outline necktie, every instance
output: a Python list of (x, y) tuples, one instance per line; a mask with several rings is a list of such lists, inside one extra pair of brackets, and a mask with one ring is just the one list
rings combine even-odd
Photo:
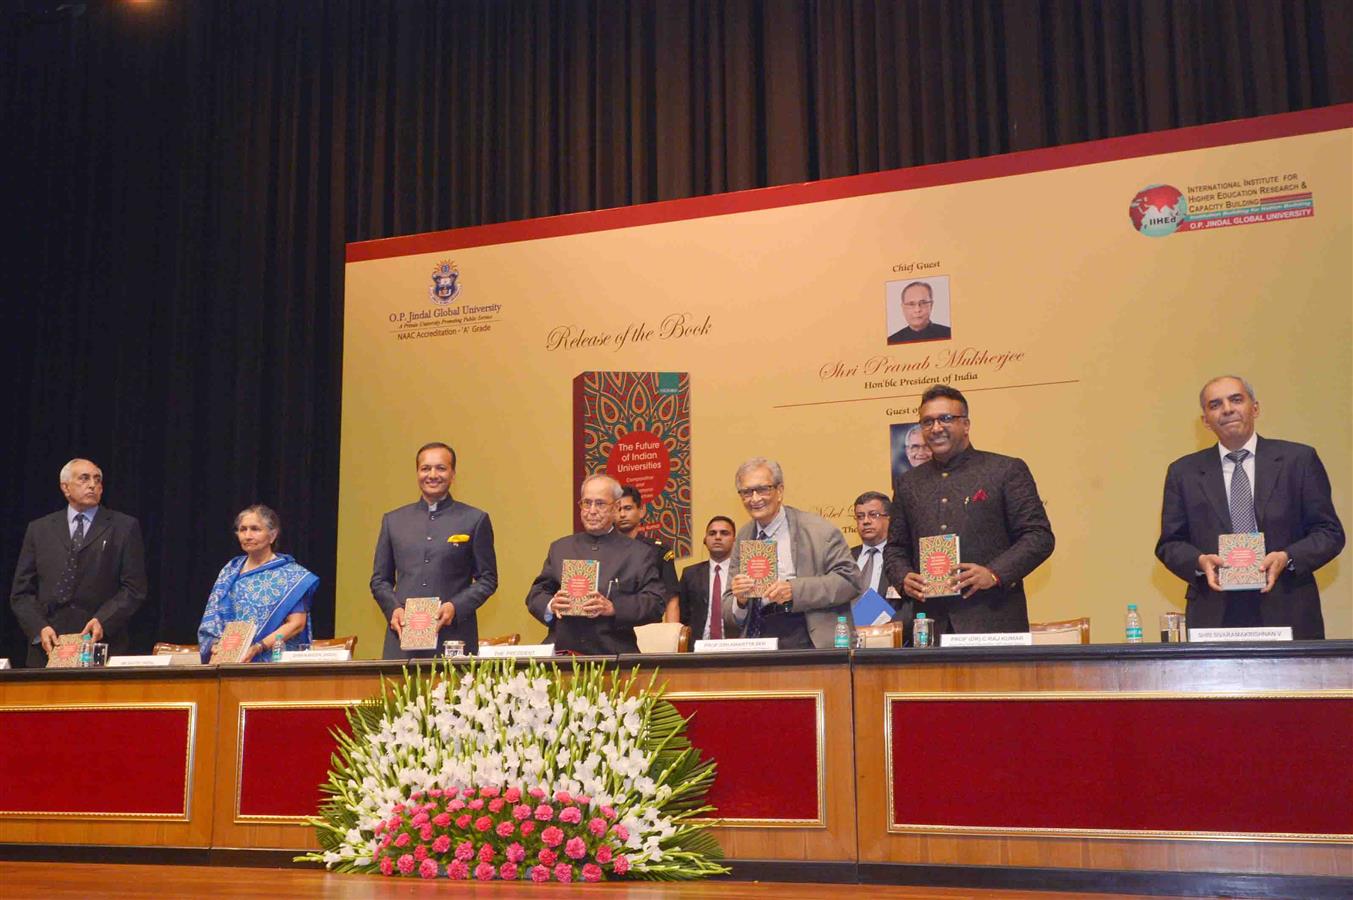
[(866, 550), (866, 561), (864, 566), (861, 571), (864, 588), (867, 590), (873, 588), (873, 583), (876, 555), (879, 550), (875, 547), (871, 547)]
[(717, 564), (712, 566), (713, 571), (712, 590), (709, 615), (709, 637), (713, 640), (723, 639), (722, 614), (722, 596), (721, 567)]
[(1243, 533), (1258, 532), (1258, 528), (1251, 485), (1243, 465), (1244, 460), (1250, 456), (1249, 450), (1241, 449), (1226, 454), (1227, 458), (1235, 464), (1230, 486), (1229, 504), (1232, 522), (1233, 533)]
[(59, 604), (73, 600), (74, 586), (79, 551), (83, 544), (85, 536), (85, 517), (82, 512), (76, 515), (76, 527), (71, 540), (71, 545), (66, 566), (59, 582), (56, 594)]

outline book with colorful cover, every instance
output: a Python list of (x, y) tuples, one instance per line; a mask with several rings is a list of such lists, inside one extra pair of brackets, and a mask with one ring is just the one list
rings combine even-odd
[(80, 667), (81, 633), (58, 635), (54, 646), (48, 657), (46, 667), (51, 668)]
[(402, 650), (427, 650), (436, 648), (438, 632), (438, 618), (441, 602), (439, 597), (416, 597), (405, 600), (400, 646)]
[(1223, 591), (1256, 590), (1266, 586), (1267, 578), (1261, 564), (1266, 554), (1264, 533), (1260, 532), (1219, 535), (1218, 555), (1223, 559), (1223, 565), (1218, 569), (1217, 578)]
[(744, 540), (739, 542), (739, 562), (737, 574), (745, 575), (753, 580), (754, 588), (750, 594), (754, 597), (764, 597), (765, 593), (778, 579), (778, 544), (773, 541)]
[[(668, 546), (679, 559), (692, 554), (691, 411), (691, 380), (688, 372), (591, 371), (581, 373), (573, 379), (573, 409), (574, 485), (589, 475), (606, 473), (624, 485), (635, 486), (647, 507), (644, 536)], [(580, 512), (575, 510), (575, 530), (582, 530)]]
[(219, 664), (233, 664), (243, 662), (253, 642), (257, 627), (255, 623), (243, 619), (227, 623), (219, 640), (213, 645), (209, 662)]
[(958, 534), (945, 534), (943, 535), (924, 536), (919, 539), (919, 572), (926, 583), (923, 593), (926, 597), (960, 596), (955, 580), (960, 562), (960, 546)]
[(570, 600), (570, 607), (561, 614), (568, 615), (584, 615), (583, 602), (588, 595), (598, 591), (599, 577), (599, 560), (587, 560), (565, 559), (562, 564), (561, 579), (561, 588)]

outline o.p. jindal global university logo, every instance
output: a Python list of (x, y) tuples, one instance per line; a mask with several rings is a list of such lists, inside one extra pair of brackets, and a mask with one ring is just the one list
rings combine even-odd
[(461, 287), (459, 280), (460, 274), (455, 262), (442, 260), (432, 272), (432, 283), (429, 289), (429, 299), (435, 304), (444, 306), (452, 303), (460, 293)]
[(1145, 187), (1137, 193), (1130, 204), (1129, 213), (1133, 226), (1139, 233), (1152, 237), (1167, 236), (1175, 232), (1188, 216), (1188, 208), (1186, 196), (1174, 186), (1159, 184)]

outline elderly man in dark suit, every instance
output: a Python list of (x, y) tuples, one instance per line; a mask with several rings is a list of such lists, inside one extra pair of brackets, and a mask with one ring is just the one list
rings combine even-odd
[(709, 561), (690, 564), (682, 571), (679, 584), (679, 622), (691, 628), (692, 640), (717, 639), (736, 636), (736, 632), (726, 633), (723, 621), (722, 600), (724, 590), (731, 580), (730, 560), (736, 528), (735, 523), (727, 516), (714, 516), (707, 525), (703, 542), (709, 554)]
[[(969, 439), (970, 421), (967, 401), (958, 389), (936, 384), (923, 393), (919, 414), (920, 426), (933, 455), (930, 462), (903, 474), (895, 485), (888, 544), (884, 554), (887, 581), (915, 602), (915, 609), (935, 621), (935, 634), (1028, 631), (1027, 599), (1021, 581), (1053, 553), (1054, 535), (1028, 466), (1020, 459), (975, 449)], [(919, 538), (945, 534), (958, 534), (961, 560), (956, 579), (957, 597), (924, 597), (925, 582), (918, 572)]]
[(145, 599), (147, 588), (141, 530), (136, 519), (100, 505), (104, 489), (102, 469), (87, 459), (73, 459), (60, 470), (59, 485), (68, 502), (67, 508), (31, 522), (27, 527), (12, 586), (11, 605), (29, 640), (26, 666), (42, 667), (59, 634), (74, 633), (89, 634), (94, 642), (108, 642), (110, 655), (127, 654), (129, 646), (126, 624)]
[[(496, 590), (498, 580), (492, 524), (486, 512), (451, 498), (450, 491), (456, 472), (456, 454), (450, 446), (436, 441), (420, 448), (416, 455), (416, 470), (421, 499), (384, 515), (376, 546), (370, 588), (389, 623), (383, 649), (385, 659), (436, 655), (443, 640), (464, 640), (468, 654), (478, 652), (477, 611)], [(439, 597), (438, 649), (405, 652), (400, 646), (405, 602), (409, 597)]]
[[(1315, 449), (1302, 444), (1260, 437), (1254, 432), (1260, 406), (1249, 383), (1236, 375), (1209, 380), (1200, 393), (1203, 423), (1220, 439), (1217, 445), (1177, 459), (1167, 471), (1162, 509), (1162, 525), (1155, 555), (1186, 583), (1186, 616), (1190, 627), (1292, 626), (1294, 639), (1323, 639), (1324, 625), (1314, 572), (1339, 554), (1346, 539), (1333, 505), (1329, 480)], [(1267, 581), (1261, 590), (1221, 591), (1217, 579), (1219, 534), (1262, 531), (1267, 553), (1261, 562)]]

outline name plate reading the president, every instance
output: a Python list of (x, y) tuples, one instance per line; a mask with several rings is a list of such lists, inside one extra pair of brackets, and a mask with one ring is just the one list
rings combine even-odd
[(940, 647), (990, 647), (1013, 646), (1032, 646), (1032, 634), (1028, 632), (1016, 632), (1014, 633), (992, 633), (944, 634), (940, 636)]
[(293, 651), (283, 650), (281, 661), (285, 663), (290, 662), (324, 662), (347, 661), (351, 660), (351, 653), (348, 649), (341, 647)]
[(1270, 627), (1192, 628), (1188, 629), (1189, 642), (1241, 642), (1264, 641), (1293, 641), (1291, 626)]
[(743, 652), (751, 652), (774, 651), (778, 650), (778, 637), (768, 638), (744, 638), (713, 640), (698, 640), (694, 642), (693, 652), (698, 653)]
[(478, 656), (482, 658), (538, 658), (554, 656), (554, 644), (520, 645), (490, 645), (480, 644)]
[(107, 667), (144, 667), (148, 666), (169, 667), (173, 661), (172, 656), (167, 654), (159, 655), (127, 655), (110, 657), (107, 663)]

